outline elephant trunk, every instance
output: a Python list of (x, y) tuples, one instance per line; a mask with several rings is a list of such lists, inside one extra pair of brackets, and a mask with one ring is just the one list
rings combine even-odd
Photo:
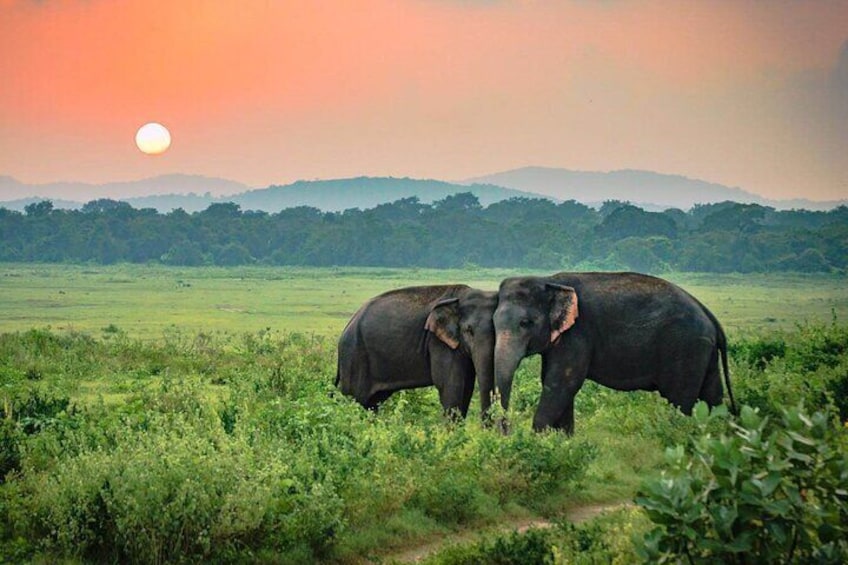
[(495, 380), (497, 391), (500, 396), (501, 405), (506, 412), (508, 410), (513, 379), (514, 374), (523, 356), (522, 352), (518, 345), (509, 333), (498, 333), (496, 340), (494, 364)]
[(472, 356), (472, 361), (474, 365), (479, 393), (481, 412), (483, 419), (486, 420), (491, 405), (494, 386), (494, 362), (492, 354), (492, 345), (481, 352)]

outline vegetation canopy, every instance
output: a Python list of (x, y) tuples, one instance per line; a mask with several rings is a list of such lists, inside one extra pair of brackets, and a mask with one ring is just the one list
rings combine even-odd
[(844, 272), (848, 263), (848, 209), (845, 205), (825, 213), (801, 210), (781, 211), (761, 205), (729, 202), (696, 206), (687, 212), (675, 208), (655, 213), (621, 201), (608, 201), (597, 210), (572, 200), (557, 204), (545, 199), (513, 198), (483, 207), (472, 193), (459, 193), (425, 205), (414, 196), (369, 209), (327, 213), (311, 207), (288, 208), (275, 213), (244, 211), (235, 203), (214, 203), (203, 211), (189, 214), (179, 208), (163, 215), (151, 208), (136, 209), (124, 202), (105, 199), (90, 201), (79, 210), (55, 210), (49, 200), (28, 204), (23, 213), (0, 208), (0, 261), (131, 263), (159, 263), (184, 266), (253, 264), (323, 266), (371, 266), (456, 268), (471, 264), (486, 267), (592, 270), (630, 269), (643, 272), (686, 271), (723, 272)]

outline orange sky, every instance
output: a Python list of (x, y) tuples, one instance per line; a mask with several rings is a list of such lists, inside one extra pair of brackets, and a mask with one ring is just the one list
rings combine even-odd
[[(741, 187), (768, 197), (848, 198), (848, 3), (824, 0), (691, 2), (449, 0), (179, 0), (0, 0), (0, 173), (28, 182), (128, 180), (175, 172), (225, 177), (258, 187), (304, 179), (370, 175), (391, 175), (454, 180), (530, 164), (586, 170), (646, 169), (689, 176)], [(135, 130), (146, 121), (160, 121), (170, 129), (174, 144), (163, 156), (144, 156), (134, 147)]]

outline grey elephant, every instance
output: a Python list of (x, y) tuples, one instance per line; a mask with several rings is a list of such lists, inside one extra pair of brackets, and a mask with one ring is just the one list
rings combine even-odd
[(495, 359), (495, 383), (504, 409), (508, 410), (514, 373), (523, 357), (539, 353), (542, 358), (542, 392), (533, 423), (533, 429), (560, 428), (571, 434), (574, 429), (574, 397), (587, 378), (616, 390), (655, 390), (688, 415), (699, 399), (714, 407), (722, 402), (723, 392), (719, 369), (720, 354), (731, 407), (735, 411), (727, 366), (727, 343), (722, 327), (713, 314), (695, 298), (676, 285), (655, 277), (634, 273), (561, 273), (546, 277), (518, 277), (505, 279), (500, 285), (497, 308), (493, 317), (496, 334)]
[(492, 319), (497, 299), (497, 292), (478, 290), (465, 285), (407, 287), (387, 292), (370, 300), (359, 309), (348, 323), (339, 339), (336, 384), (344, 394), (351, 396), (366, 408), (375, 409), (395, 391), (435, 385), (445, 412), (466, 415), (473, 393), (476, 376), (481, 384), (479, 390), (482, 414), (486, 414), (491, 402), (493, 379), (494, 330)]

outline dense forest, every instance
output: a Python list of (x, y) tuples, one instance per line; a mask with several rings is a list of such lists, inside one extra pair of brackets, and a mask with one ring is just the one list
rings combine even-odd
[(256, 263), (275, 265), (424, 267), (448, 268), (473, 266), (554, 269), (629, 269), (646, 272), (674, 270), (721, 272), (764, 272), (768, 271), (843, 272), (848, 266), (848, 206), (824, 212), (800, 210), (780, 211), (767, 206), (726, 202), (653, 213), (622, 201), (607, 201), (598, 210), (571, 200), (559, 204), (543, 199), (514, 198), (483, 207), (475, 195), (462, 192), (426, 205), (413, 196), (369, 209), (327, 213), (311, 207), (288, 208), (276, 213), (244, 211), (235, 203), (217, 203), (191, 215), (180, 209), (164, 214), (152, 209), (136, 209), (124, 202), (105, 199), (90, 201), (79, 210), (56, 210), (48, 199), (28, 205), (23, 213), (0, 207), (0, 261), (60, 262), (109, 264), (121, 262), (185, 265), (238, 265)]

